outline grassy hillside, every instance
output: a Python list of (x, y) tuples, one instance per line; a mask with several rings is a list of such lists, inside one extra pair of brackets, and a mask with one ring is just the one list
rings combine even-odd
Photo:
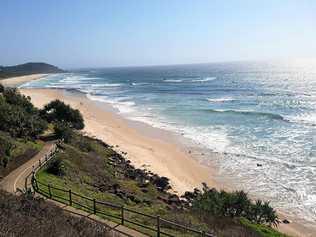
[(0, 66), (0, 79), (12, 77), (27, 75), (41, 73), (59, 73), (64, 72), (64, 71), (55, 66), (45, 63), (27, 63), (18, 65), (13, 66), (9, 66), (5, 67), (4, 66)]
[[(182, 200), (177, 196), (168, 192), (168, 183), (166, 179), (150, 172), (134, 168), (129, 162), (107, 145), (97, 140), (76, 134), (71, 139), (68, 143), (63, 145), (62, 150), (48, 168), (40, 171), (38, 175), (39, 180), (44, 183), (49, 183), (54, 186), (62, 187), (92, 198), (99, 200), (111, 202), (131, 208), (148, 214), (159, 215), (163, 218), (206, 231), (211, 233), (215, 232), (217, 236), (285, 236), (266, 226), (252, 223), (244, 218), (232, 218), (225, 216), (206, 217), (202, 212), (189, 207), (187, 201)], [(138, 215), (130, 215), (128, 218), (142, 222), (147, 225), (153, 224), (145, 218)], [(190, 236), (169, 227), (164, 225), (163, 229), (178, 236)], [(105, 210), (114, 214), (118, 214), (113, 210)]]
[(89, 236), (93, 237), (102, 236), (111, 236), (107, 228), (103, 225), (88, 221), (87, 219), (75, 217), (65, 212), (58, 207), (46, 202), (42, 199), (33, 197), (28, 195), (16, 196), (12, 195), (0, 190), (0, 236), (9, 236), (16, 237), (20, 236), (27, 237), (39, 236), (37, 237), (62, 236)]
[(37, 140), (28, 140), (17, 138), (13, 138), (7, 133), (0, 131), (0, 179), (8, 174), (16, 168), (27, 161), (31, 158), (43, 148), (44, 142)]

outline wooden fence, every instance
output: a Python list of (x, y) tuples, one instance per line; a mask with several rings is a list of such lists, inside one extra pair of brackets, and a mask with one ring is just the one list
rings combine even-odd
[[(75, 192), (40, 182), (36, 177), (36, 172), (49, 162), (58, 151), (57, 145), (48, 155), (46, 155), (44, 160), (40, 160), (36, 166), (33, 166), (33, 172), (26, 178), (25, 185), (27, 187), (29, 178), (31, 177), (31, 184), (35, 192), (39, 193), (48, 198), (86, 211), (115, 221), (120, 223), (121, 225), (136, 226), (152, 232), (158, 237), (163, 236), (167, 236), (171, 237), (180, 235), (176, 234), (172, 234), (167, 232), (167, 231), (175, 233), (176, 231), (187, 235), (185, 236), (193, 236), (212, 237), (212, 235), (203, 231), (196, 230), (192, 228), (167, 220), (158, 216), (151, 215), (127, 208), (126, 207), (108, 202), (96, 200), (96, 199), (83, 196)], [(143, 224), (134, 217), (138, 215), (143, 218), (147, 218)], [(134, 215), (133, 219), (128, 218), (130, 214)]]

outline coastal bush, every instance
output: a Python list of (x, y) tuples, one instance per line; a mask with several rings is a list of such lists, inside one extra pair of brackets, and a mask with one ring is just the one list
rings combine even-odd
[(3, 93), (4, 91), (4, 87), (0, 82), (0, 93)]
[(24, 110), (28, 113), (32, 113), (37, 111), (31, 102), (31, 98), (23, 95), (15, 88), (7, 88), (3, 90), (3, 95), (5, 99), (5, 100), (8, 104), (17, 106)]
[[(5, 89), (4, 96), (0, 96), (0, 130), (7, 132), (13, 137), (26, 138), (34, 138), (40, 134), (46, 129), (47, 125), (46, 121), (42, 120), (32, 106), (28, 100), (18, 95), (16, 97), (13, 90), (7, 93)], [(9, 95), (12, 95), (12, 98), (8, 99)]]
[(67, 123), (57, 122), (55, 123), (54, 124), (54, 131), (58, 139), (63, 139), (64, 141), (64, 142), (68, 143), (71, 139), (73, 135), (73, 131)]
[(59, 100), (54, 100), (48, 104), (44, 106), (44, 107), (40, 112), (41, 117), (46, 119), (49, 122), (57, 123), (58, 122), (67, 124), (70, 128), (79, 130), (84, 128), (84, 121), (82, 115), (79, 110), (71, 108), (70, 106)]
[(65, 174), (65, 170), (64, 170), (65, 168), (63, 162), (61, 158), (56, 158), (49, 162), (47, 169), (47, 172), (53, 174), (53, 175), (62, 176)]
[(4, 167), (5, 168), (7, 166), (11, 152), (13, 147), (13, 143), (6, 137), (2, 136), (0, 136), (0, 166)]
[[(252, 222), (259, 224), (265, 224), (277, 226), (279, 224), (279, 220), (275, 210), (269, 205), (269, 202), (263, 202), (260, 200), (258, 200), (254, 203), (250, 200), (247, 194), (243, 191), (228, 192), (224, 191), (218, 191), (215, 189), (210, 189), (204, 184), (203, 191), (196, 194), (191, 201), (192, 206), (192, 210), (198, 213), (203, 216), (216, 217), (224, 217), (237, 218), (243, 217), (247, 219)], [(189, 196), (188, 193), (185, 195)]]

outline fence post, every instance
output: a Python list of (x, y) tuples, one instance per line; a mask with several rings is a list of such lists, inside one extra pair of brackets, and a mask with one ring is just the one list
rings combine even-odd
[(121, 224), (124, 225), (124, 207), (122, 204), (121, 209)]
[(160, 237), (160, 217), (158, 214), (157, 219), (157, 237)]
[(72, 206), (72, 194), (70, 189), (69, 192), (69, 205)]
[(39, 190), (38, 185), (36, 178), (33, 179), (33, 180), (35, 183), (35, 188), (37, 192)]
[(25, 191), (27, 191), (27, 184), (28, 176), (25, 180)]
[(48, 184), (48, 188), (50, 200), (52, 197), (51, 188), (50, 184)]
[(39, 167), (41, 167), (41, 160), (39, 158)]
[(93, 199), (93, 211), (95, 215), (96, 213), (96, 201), (97, 200)]

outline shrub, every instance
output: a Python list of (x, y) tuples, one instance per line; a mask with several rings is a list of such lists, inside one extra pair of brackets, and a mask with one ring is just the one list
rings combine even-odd
[(49, 162), (47, 169), (47, 172), (50, 173), (54, 175), (61, 176), (65, 175), (64, 165), (62, 160), (60, 159), (62, 158), (56, 158)]
[[(7, 100), (0, 96), (0, 130), (7, 132), (13, 137), (28, 138), (34, 138), (38, 135), (42, 133), (47, 127), (47, 123), (39, 117), (36, 111), (29, 112), (25, 109), (23, 105), (19, 105), (20, 102), (17, 101), (18, 105), (8, 103)], [(32, 111), (31, 107), (28, 108)]]
[(4, 91), (4, 87), (0, 82), (0, 93), (3, 93)]
[(4, 168), (6, 167), (9, 160), (9, 158), (11, 154), (11, 149), (12, 149), (14, 145), (4, 137), (0, 136), (0, 166), (4, 167)]
[(208, 189), (204, 185), (203, 192), (197, 193), (190, 195), (187, 192), (186, 195), (192, 199), (190, 200), (186, 199), (192, 204), (192, 210), (196, 211), (201, 214), (205, 216), (214, 217), (228, 217), (233, 218), (238, 217), (242, 217), (246, 218), (250, 221), (258, 224), (279, 225), (279, 220), (275, 210), (270, 206), (268, 202), (263, 202), (259, 200), (255, 203), (251, 202), (246, 193), (242, 191), (229, 192), (223, 191), (218, 191), (215, 189)]
[(73, 109), (68, 105), (59, 100), (54, 100), (45, 106), (40, 112), (41, 116), (47, 120), (49, 122), (59, 122), (68, 124), (69, 127), (75, 129), (83, 129), (84, 127), (84, 121), (82, 116), (79, 110), (75, 109)]
[(93, 151), (93, 149), (92, 145), (90, 141), (81, 136), (80, 135), (78, 142), (78, 146), (80, 150), (84, 152), (88, 152)]
[(23, 109), (27, 112), (30, 113), (37, 111), (31, 102), (31, 98), (29, 97), (27, 97), (19, 93), (19, 91), (15, 88), (6, 88), (5, 90), (4, 88), (3, 95), (4, 97), (6, 102), (9, 104), (21, 107)]
[(70, 142), (70, 141), (73, 136), (73, 132), (69, 125), (66, 123), (58, 122), (54, 124), (54, 130), (57, 138), (59, 139), (63, 139), (66, 143)]

